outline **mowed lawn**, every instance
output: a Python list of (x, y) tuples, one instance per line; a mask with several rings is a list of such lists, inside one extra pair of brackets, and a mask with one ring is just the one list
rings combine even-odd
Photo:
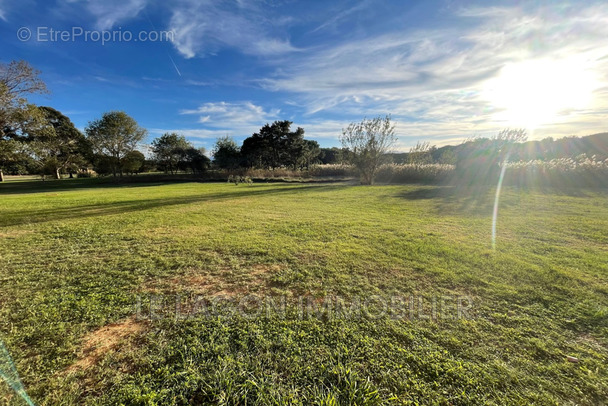
[[(393, 404), (600, 405), (608, 403), (608, 191), (589, 190), (535, 191), (506, 188), (501, 194), (495, 251), (491, 237), (494, 191), (411, 185), (366, 187), (347, 184), (254, 184), (194, 183), (116, 186), (85, 180), (0, 184), (0, 336), (12, 356), (27, 391), (36, 404), (166, 405), (207, 404)], [(169, 305), (159, 306), (166, 316), (149, 321), (135, 316), (137, 302), (144, 317), (155, 297), (170, 302), (176, 293), (183, 304), (197, 296), (237, 301), (243, 297), (286, 298), (287, 303), (323, 303), (326, 297), (368, 301), (373, 311), (353, 317), (292, 312), (212, 312), (205, 317), (172, 318)], [(432, 317), (434, 299), (444, 297), (454, 306), (458, 298), (469, 298), (473, 303), (461, 318)], [(403, 318), (384, 311), (382, 300), (413, 296), (416, 311)], [(0, 386), (0, 404), (24, 404), (4, 382)]]

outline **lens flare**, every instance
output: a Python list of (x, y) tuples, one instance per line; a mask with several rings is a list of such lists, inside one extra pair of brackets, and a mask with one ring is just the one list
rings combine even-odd
[(11, 356), (1, 340), (0, 341), (0, 378), (6, 381), (9, 386), (30, 406), (34, 406), (33, 402), (27, 394), (18, 374)]
[(498, 209), (501, 189), (506, 170), (509, 156), (508, 152), (502, 164), (501, 170), (497, 186), (496, 191), (493, 210), (492, 229), (492, 249), (495, 250), (496, 248), (496, 229), (498, 214)]

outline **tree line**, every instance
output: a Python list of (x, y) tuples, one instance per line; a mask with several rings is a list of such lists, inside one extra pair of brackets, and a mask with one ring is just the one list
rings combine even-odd
[(68, 117), (52, 107), (34, 105), (26, 100), (30, 95), (48, 93), (46, 86), (39, 76), (39, 72), (24, 61), (14, 61), (8, 64), (0, 64), (0, 182), (5, 174), (31, 174), (50, 175), (59, 180), (64, 173), (72, 177), (75, 173), (84, 176), (93, 171), (100, 175), (120, 176), (154, 170), (158, 170), (173, 174), (179, 171), (198, 173), (205, 171), (212, 165), (224, 169), (233, 169), (238, 167), (271, 169), (286, 167), (296, 170), (307, 168), (316, 163), (333, 163), (339, 158), (332, 150), (325, 154), (316, 141), (304, 139), (304, 129), (299, 127), (292, 132), (290, 121), (279, 121), (263, 126), (260, 130), (244, 140), (240, 148), (232, 138), (224, 137), (217, 140), (213, 151), (214, 157), (213, 161), (208, 157), (204, 148), (197, 148), (182, 135), (174, 133), (167, 133), (152, 141), (148, 155), (141, 151), (143, 142), (148, 133), (131, 117), (122, 111), (110, 111), (90, 122), (83, 133), (77, 129)]
[(60, 179), (62, 175), (88, 176), (93, 173), (117, 177), (156, 170), (171, 174), (179, 172), (201, 173), (211, 168), (226, 170), (246, 168), (308, 170), (312, 165), (345, 163), (357, 168), (362, 184), (372, 184), (380, 166), (387, 163), (425, 165), (432, 164), (454, 165), (462, 179), (476, 179), (482, 176), (494, 177), (500, 162), (507, 158), (512, 161), (525, 160), (546, 160), (583, 154), (596, 155), (602, 159), (608, 158), (608, 133), (603, 133), (581, 138), (575, 137), (529, 141), (524, 129), (506, 129), (491, 138), (473, 137), (455, 146), (436, 147), (427, 142), (419, 142), (406, 153), (394, 153), (393, 148), (397, 140), (395, 128), (390, 116), (372, 118), (352, 123), (345, 128), (340, 136), (341, 147), (321, 148), (316, 141), (304, 139), (305, 130), (299, 127), (292, 131), (292, 121), (284, 120), (264, 125), (259, 131), (246, 138), (240, 146), (229, 136), (221, 137), (214, 143), (211, 160), (204, 148), (197, 148), (182, 135), (169, 132), (153, 140), (149, 148), (142, 143), (149, 133), (124, 111), (110, 111), (88, 124), (83, 133), (77, 129), (68, 117), (52, 107), (34, 105), (26, 100), (30, 95), (48, 93), (46, 86), (39, 76), (39, 72), (24, 61), (14, 61), (7, 64), (0, 63), (0, 181), (4, 180), (4, 174), (39, 174)]

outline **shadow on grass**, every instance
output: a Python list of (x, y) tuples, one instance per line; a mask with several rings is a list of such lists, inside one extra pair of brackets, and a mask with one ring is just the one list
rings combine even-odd
[(40, 180), (27, 180), (7, 181), (0, 183), (0, 195), (8, 194), (44, 193), (77, 190), (79, 189), (98, 188), (136, 187), (151, 186), (158, 186), (173, 183), (195, 182), (200, 179), (191, 177), (174, 178), (167, 180), (163, 180), (156, 176), (142, 175), (113, 179), (115, 178), (80, 178), (42, 181)]
[[(304, 185), (294, 186), (288, 183), (274, 185), (270, 188), (257, 188), (253, 186), (244, 186), (221, 193), (211, 193), (189, 196), (119, 201), (106, 203), (70, 206), (48, 209), (20, 210), (18, 209), (9, 211), (5, 210), (0, 221), (0, 226), (12, 226), (26, 224), (36, 224), (51, 221), (121, 214), (172, 206), (253, 197), (269, 195), (286, 194), (298, 195), (312, 191), (310, 190), (327, 192), (346, 187), (348, 185)], [(88, 187), (92, 187), (90, 183)]]
[[(496, 186), (485, 185), (477, 186), (450, 184), (430, 186), (412, 189), (399, 193), (396, 197), (408, 200), (428, 200), (436, 205), (438, 211), (449, 211), (474, 216), (479, 215), (484, 216), (492, 213), (496, 191)], [(584, 198), (600, 194), (608, 194), (608, 189), (602, 188), (577, 187), (567, 186), (560, 187), (543, 185), (529, 186), (523, 186), (503, 185), (503, 193), (510, 192), (509, 198), (501, 197), (500, 208), (511, 206), (518, 203), (518, 199), (513, 197), (512, 193), (564, 196)]]
[[(94, 188), (107, 188), (157, 186), (181, 183), (225, 183), (227, 178), (187, 174), (164, 175), (154, 174), (142, 174), (131, 176), (125, 176), (121, 178), (80, 178), (56, 180), (10, 180), (0, 183), (0, 195), (58, 192)], [(303, 184), (354, 183), (350, 178), (330, 178), (291, 179), (287, 178), (255, 178), (253, 182), (257, 184), (272, 183)]]
[(430, 204), (435, 205), (438, 211), (456, 212), (471, 215), (486, 215), (491, 212), (493, 207), (494, 189), (486, 187), (469, 187), (465, 188), (446, 185), (422, 187), (400, 193), (396, 197), (412, 201), (423, 200), (428, 200)]

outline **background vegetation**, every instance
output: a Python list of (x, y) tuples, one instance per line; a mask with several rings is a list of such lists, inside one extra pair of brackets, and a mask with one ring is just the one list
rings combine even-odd
[(169, 133), (153, 140), (149, 149), (142, 142), (148, 132), (123, 111), (104, 112), (101, 118), (91, 121), (82, 135), (69, 118), (53, 108), (35, 106), (27, 102), (28, 95), (47, 91), (36, 70), (22, 60), (0, 65), (0, 182), (4, 175), (36, 174), (57, 179), (67, 175), (85, 177), (111, 175), (115, 178), (147, 172), (161, 172), (168, 175), (189, 174), (198, 179), (227, 179), (231, 176), (245, 176), (258, 180), (282, 178), (339, 177), (358, 177), (364, 185), (376, 181), (394, 183), (423, 182), (429, 183), (496, 184), (503, 162), (510, 168), (507, 182), (555, 185), (560, 179), (571, 185), (605, 184), (608, 153), (608, 132), (580, 138), (574, 137), (553, 140), (527, 141), (524, 130), (507, 129), (490, 138), (473, 137), (459, 145), (436, 147), (427, 142), (417, 144), (407, 153), (396, 153), (391, 149), (397, 139), (389, 116), (367, 119), (348, 125), (341, 136), (342, 148), (320, 148), (316, 141), (304, 139), (304, 128), (292, 130), (290, 121), (277, 121), (265, 125), (239, 145), (229, 136), (217, 139), (210, 159), (204, 148), (197, 148), (182, 135)]

